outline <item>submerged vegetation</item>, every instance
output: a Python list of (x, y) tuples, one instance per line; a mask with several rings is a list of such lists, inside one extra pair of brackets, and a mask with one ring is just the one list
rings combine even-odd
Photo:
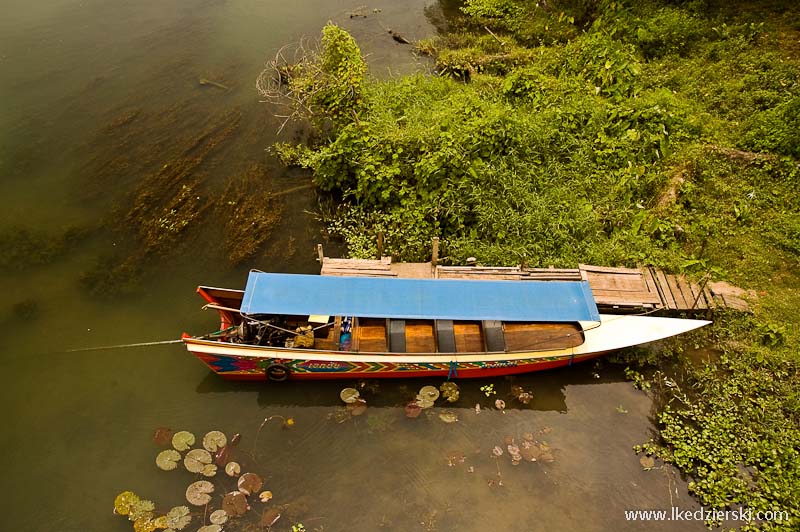
[(419, 75), (379, 82), (363, 77), (363, 61), (354, 40), (337, 26), (327, 25), (315, 68), (284, 69), (288, 78), (280, 80), (296, 102), (310, 102), (317, 140), (309, 145), (282, 145), (276, 149), (284, 162), (313, 169), (316, 184), (332, 198), (324, 213), (330, 230), (344, 239), (352, 257), (374, 257), (377, 233), (384, 234), (384, 250), (402, 260), (426, 260), (431, 237), (439, 237), (447, 260), (460, 264), (469, 257), (495, 265), (574, 266), (580, 262), (610, 265), (648, 265), (731, 282), (760, 294), (752, 315), (717, 314), (715, 326), (692, 336), (698, 346), (711, 346), (719, 356), (695, 363), (676, 346), (662, 353), (653, 391), (660, 390), (659, 439), (641, 449), (677, 466), (694, 480), (689, 487), (704, 505), (787, 511), (790, 521), (745, 525), (778, 530), (800, 524), (800, 367), (797, 308), (800, 301), (800, 200), (796, 192), (800, 179), (800, 13), (788, 2), (649, 1), (627, 2), (564, 0), (541, 3), (512, 0), (467, 0), (448, 34), (416, 44), (418, 52), (432, 56), (437, 75)]

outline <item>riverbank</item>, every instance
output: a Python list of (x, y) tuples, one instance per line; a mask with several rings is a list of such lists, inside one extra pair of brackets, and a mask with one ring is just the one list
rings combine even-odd
[(566, 267), (579, 263), (633, 266), (643, 264), (700, 278), (729, 281), (759, 294), (752, 314), (717, 314), (714, 326), (694, 334), (688, 343), (670, 344), (648, 360), (658, 368), (652, 379), (636, 381), (657, 393), (659, 437), (637, 450), (674, 464), (693, 479), (690, 489), (705, 506), (788, 511), (791, 522), (766, 524), (778, 531), (800, 520), (800, 429), (798, 332), (800, 217), (797, 121), (800, 98), (800, 15), (785, 2), (761, 2), (721, 7), (712, 2), (693, 2), (679, 7), (662, 2), (616, 3), (549, 2), (546, 7), (514, 1), (468, 0), (447, 35), (417, 43), (417, 51), (435, 58), (437, 76), (419, 75), (379, 82), (363, 77), (357, 46), (345, 36), (325, 28), (340, 45), (328, 66), (348, 76), (304, 78), (323, 136), (314, 146), (277, 146), (285, 162), (313, 169), (317, 187), (330, 193), (331, 201), (324, 214), (330, 232), (343, 238), (352, 257), (374, 257), (377, 233), (383, 233), (385, 250), (403, 261), (425, 260), (431, 237), (440, 237), (443, 257), (457, 265), (471, 256), (486, 264)]

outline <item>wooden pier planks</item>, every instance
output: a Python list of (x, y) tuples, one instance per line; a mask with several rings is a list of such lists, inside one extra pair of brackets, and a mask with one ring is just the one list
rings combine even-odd
[(392, 263), (388, 256), (379, 260), (335, 259), (324, 257), (321, 274), (326, 275), (401, 277), (485, 280), (509, 280), (588, 281), (600, 311), (631, 312), (659, 310), (667, 313), (712, 310), (718, 307), (730, 307), (739, 310), (748, 310), (748, 305), (741, 290), (729, 286), (721, 287), (720, 283), (698, 284), (690, 281), (680, 274), (668, 274), (652, 267), (633, 268), (597, 266), (581, 264), (575, 269), (469, 266), (434, 266), (430, 263)]

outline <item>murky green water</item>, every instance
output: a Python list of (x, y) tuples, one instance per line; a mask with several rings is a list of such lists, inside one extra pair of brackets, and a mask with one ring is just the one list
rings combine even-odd
[[(181, 504), (189, 473), (157, 471), (152, 433), (160, 425), (202, 434), (211, 429), (242, 434), (239, 461), (265, 477), (277, 505), (289, 505), (274, 530), (287, 530), (293, 520), (324, 531), (417, 530), (684, 530), (699, 523), (625, 523), (623, 509), (693, 507), (682, 481), (666, 470), (643, 471), (630, 447), (650, 437), (650, 401), (611, 369), (581, 367), (520, 378), (515, 382), (535, 391), (531, 406), (512, 405), (509, 380), (491, 380), (510, 408), (500, 413), (478, 389), (485, 382), (464, 382), (455, 425), (441, 422), (438, 408), (417, 419), (406, 419), (401, 406), (423, 382), (383, 382), (365, 415), (338, 423), (333, 417), (339, 407), (339, 383), (291, 385), (228, 384), (212, 375), (178, 345), (72, 352), (67, 349), (177, 338), (181, 331), (204, 332), (216, 324), (192, 292), (198, 283), (240, 287), (250, 266), (273, 271), (315, 272), (314, 246), (322, 237), (312, 214), (317, 202), (309, 189), (288, 196), (280, 220), (256, 256), (236, 266), (228, 263), (224, 225), (231, 216), (219, 199), (227, 181), (257, 166), (267, 188), (275, 192), (308, 183), (308, 177), (276, 167), (263, 150), (274, 141), (278, 122), (253, 88), (256, 75), (282, 44), (317, 34), (326, 20), (338, 21), (358, 38), (376, 76), (420, 68), (408, 48), (392, 42), (385, 27), (415, 39), (434, 33), (429, 17), (438, 7), (425, 0), (371, 3), (364, 19), (346, 16), (357, 5), (341, 1), (191, 1), (1, 0), (0, 39), (0, 169), (2, 261), (0, 320), (6, 331), (0, 343), (4, 382), (0, 392), (6, 412), (0, 437), (4, 465), (0, 482), (3, 530), (118, 531), (131, 529), (128, 521), (110, 513), (114, 496), (127, 488), (156, 501), (160, 510)], [(140, 218), (129, 217), (136, 200), (155, 212), (172, 198), (159, 181), (143, 196), (142, 184), (170, 167), (187, 167), (182, 177), (196, 185), (198, 205), (215, 200), (167, 243), (142, 252)], [(552, 446), (555, 462), (510, 464), (507, 453), (495, 460), (490, 450), (512, 436), (518, 444), (527, 432)], [(129, 260), (138, 268), (127, 293), (115, 294), (84, 281)], [(294, 427), (286, 431), (271, 421), (255, 439), (262, 419), (278, 415), (296, 419)], [(231, 87), (228, 91), (198, 84), (202, 77)], [(232, 126), (220, 134), (219, 123)]]

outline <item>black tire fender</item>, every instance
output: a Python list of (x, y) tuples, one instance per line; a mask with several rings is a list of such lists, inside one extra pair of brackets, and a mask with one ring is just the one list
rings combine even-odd
[(275, 382), (279, 382), (286, 381), (289, 377), (291, 373), (289, 367), (283, 364), (275, 363), (271, 364), (265, 368), (265, 373), (267, 380)]

